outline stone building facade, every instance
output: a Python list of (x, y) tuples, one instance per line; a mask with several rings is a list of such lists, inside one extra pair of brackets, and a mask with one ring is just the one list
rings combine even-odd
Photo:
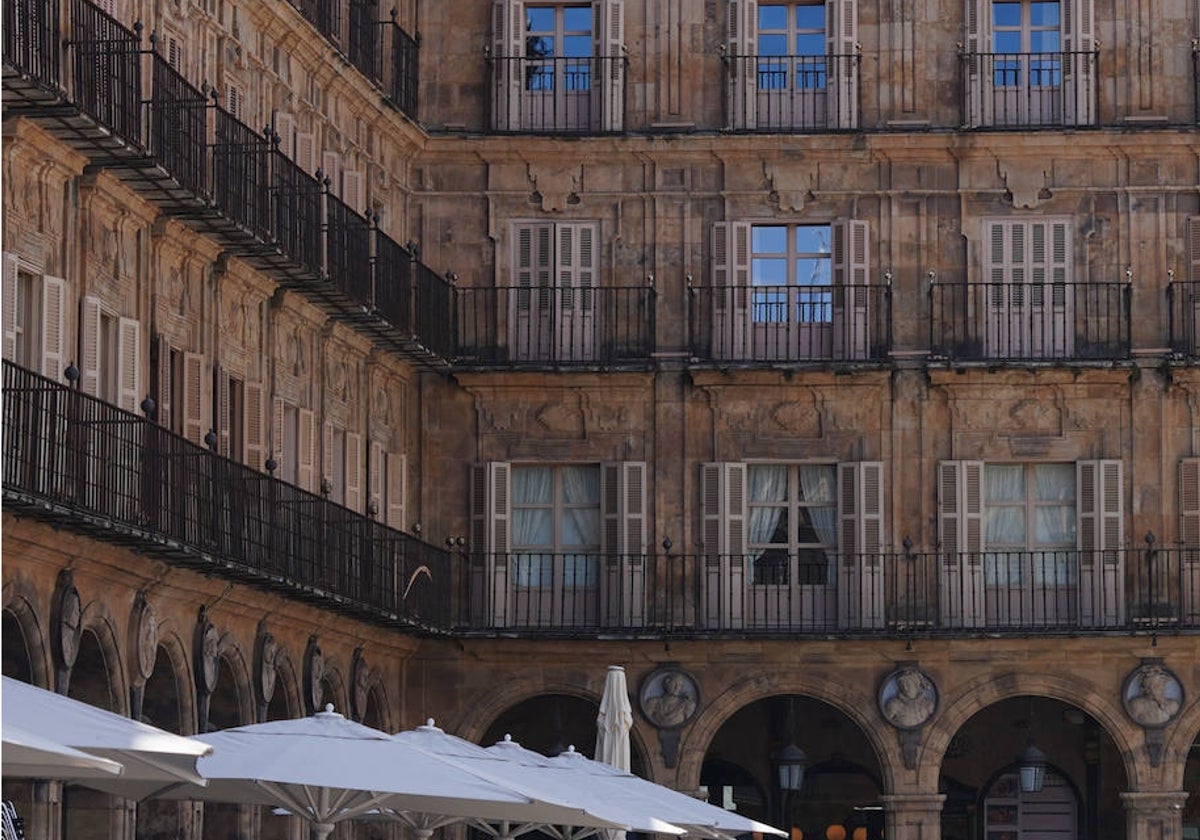
[[(635, 704), (634, 766), (644, 776), (812, 837), (986, 840), (1189, 838), (1200, 832), (1200, 94), (1197, 4), (1033, 0), (912, 3), (865, 0), (426, 0), (271, 3), (15, 0), (4, 7), (4, 672), (185, 734), (334, 707), (389, 732), (434, 718), (448, 730), (485, 744), (509, 733), (540, 751), (589, 747), (606, 664), (624, 665)], [(300, 836), (296, 822), (251, 808), (123, 802), (55, 783), (4, 781), (32, 836)], [(788, 745), (804, 751), (804, 784), (787, 790), (776, 772)], [(1024, 790), (1019, 756), (1031, 742), (1046, 756), (1042, 784)], [(398, 833), (369, 824), (338, 829), (342, 836)]]

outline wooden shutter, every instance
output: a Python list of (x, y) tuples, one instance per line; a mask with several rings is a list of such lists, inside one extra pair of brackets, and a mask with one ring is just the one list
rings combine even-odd
[(379, 520), (385, 520), (385, 510), (384, 512), (387, 468), (383, 446), (377, 441), (372, 440), (369, 444), (367, 469), (368, 479), (368, 506), (374, 505)]
[(168, 35), (166, 39), (167, 41), (167, 61), (170, 67), (183, 75), (182, 64), (182, 47), (179, 40), (173, 35)]
[(750, 337), (752, 328), (750, 308), (751, 260), (750, 256), (752, 225), (746, 222), (718, 222), (713, 225), (712, 240), (712, 265), (711, 280), (713, 300), (713, 355), (719, 359), (735, 359), (750, 358), (753, 349)]
[(345, 437), (345, 454), (344, 465), (345, 469), (344, 484), (345, 488), (344, 501), (346, 507), (356, 512), (363, 512), (362, 488), (363, 473), (362, 466), (362, 438), (360, 434), (355, 432), (346, 432)]
[(385, 521), (389, 527), (399, 530), (407, 530), (408, 526), (406, 509), (407, 489), (406, 483), (407, 471), (407, 460), (404, 454), (386, 453), (386, 503), (384, 511)]
[(1091, 125), (1096, 123), (1095, 63), (1092, 55), (1095, 45), (1093, 0), (1061, 0), (1063, 48), (1066, 53), (1077, 53), (1065, 57), (1063, 78), (1064, 122), (1068, 125)]
[(244, 108), (245, 93), (241, 86), (232, 82), (227, 82), (225, 91), (226, 95), (225, 106), (225, 110), (236, 119), (241, 120)]
[(832, 111), (828, 116), (828, 125), (840, 128), (856, 128), (858, 124), (858, 110), (857, 93), (858, 83), (857, 40), (857, 0), (828, 0), (826, 7), (827, 17), (827, 50), (835, 64), (828, 74), (827, 107)]
[(313, 411), (301, 408), (297, 413), (297, 429), (296, 478), (298, 486), (310, 492), (315, 490), (314, 476), (316, 456), (315, 450), (316, 440), (315, 417)]
[(602, 91), (603, 101), (602, 128), (607, 131), (623, 131), (625, 70), (624, 65), (624, 28), (623, 0), (596, 0), (596, 15), (598, 22), (596, 28), (597, 54), (606, 60), (604, 66), (607, 72)]
[[(18, 285), (20, 281), (18, 257), (14, 254), (3, 253), (3, 305), (3, 358), (13, 360), (17, 359)], [(25, 360), (26, 364), (30, 364), (30, 360)]]
[(81, 390), (85, 393), (99, 397), (100, 373), (99, 369), (101, 356), (100, 334), (101, 309), (99, 299), (87, 295), (81, 302), (80, 330), (81, 338), (80, 354)]
[(1174, 349), (1193, 354), (1200, 352), (1200, 216), (1187, 218), (1186, 233), (1186, 243), (1187, 277), (1192, 285), (1179, 290), (1183, 306), (1183, 322), (1181, 326), (1185, 341), (1182, 347), (1178, 346)]
[(184, 353), (183, 361), (182, 414), (182, 427), (184, 437), (196, 445), (202, 445), (205, 433), (204, 426), (205, 412), (203, 402), (204, 361), (202, 355), (197, 353)]
[(523, 4), (520, 0), (492, 0), (492, 31), (493, 81), (492, 116), (495, 129), (501, 131), (516, 130), (520, 128), (520, 105), (524, 82), (524, 68), (520, 60), (525, 54), (525, 26)]
[(231, 457), (230, 447), (231, 443), (231, 416), (230, 381), (228, 373), (218, 366), (215, 379), (215, 399), (216, 403), (215, 422), (218, 443), (217, 452), (224, 457)]
[(292, 466), (295, 453), (284, 452), (284, 426), (285, 404), (283, 399), (277, 397), (272, 399), (271, 438), (270, 456), (274, 458), (277, 465), (275, 473), (276, 478), (280, 476), (285, 462)]
[(510, 523), (511, 465), (506, 462), (488, 462), (472, 466), (471, 493), (472, 550), (490, 555), (507, 553), (510, 549)]
[(703, 535), (703, 589), (702, 600), (706, 625), (712, 627), (740, 627), (744, 623), (746, 586), (746, 465), (739, 462), (718, 462), (701, 465), (701, 480)]
[(118, 359), (117, 382), (118, 404), (125, 411), (138, 413), (142, 391), (140, 354), (140, 325), (138, 320), (122, 317), (118, 321)]
[[(1183, 548), (1193, 554), (1200, 549), (1200, 458), (1183, 458), (1179, 464), (1179, 487), (1178, 491), (1180, 520), (1179, 525), (1179, 538)], [(1192, 579), (1190, 583), (1195, 586), (1200, 580)]]
[(968, 127), (989, 126), (993, 121), (992, 61), (980, 54), (992, 52), (991, 33), (992, 11), (991, 0), (966, 0), (965, 16), (966, 20), (966, 113), (965, 118)]
[(727, 51), (730, 64), (728, 71), (728, 91), (729, 123), (732, 129), (752, 129), (757, 127), (757, 0), (727, 0)]
[(172, 420), (172, 400), (174, 371), (172, 367), (172, 349), (168, 338), (160, 332), (155, 339), (156, 345), (157, 368), (156, 375), (157, 380), (154, 395), (157, 402), (157, 421), (162, 427), (173, 431)]
[(321, 472), (319, 478), (320, 482), (328, 478), (332, 483), (334, 468), (334, 444), (335, 430), (331, 421), (325, 421), (321, 428)]
[(867, 221), (839, 220), (831, 224), (832, 276), (834, 301), (833, 316), (833, 351), (836, 359), (865, 359), (869, 354), (869, 229)]
[(1087, 626), (1114, 626), (1122, 623), (1124, 614), (1124, 569), (1122, 549), (1124, 545), (1124, 517), (1122, 461), (1113, 459), (1082, 461), (1077, 463), (1078, 544), (1079, 550), (1080, 620)]
[(316, 168), (316, 145), (314, 133), (297, 132), (295, 139), (295, 155), (294, 162), (309, 175), (314, 175)]
[(549, 359), (554, 332), (551, 328), (554, 305), (552, 288), (556, 266), (554, 262), (554, 225), (545, 223), (515, 225), (514, 230), (516, 245), (514, 250), (513, 283), (518, 289), (510, 306), (510, 346), (516, 358), (524, 360)]
[(342, 174), (342, 201), (356, 214), (363, 215), (363, 173), (359, 170), (345, 170)]
[(63, 278), (48, 276), (42, 278), (41, 317), (41, 371), (42, 375), (56, 382), (61, 382), (66, 364), (65, 354), (66, 332), (65, 322), (66, 282)]
[(337, 152), (325, 151), (322, 155), (321, 169), (324, 178), (329, 180), (329, 192), (341, 199), (342, 194), (341, 177), (341, 156)]
[(275, 119), (275, 131), (280, 137), (278, 149), (291, 160), (296, 161), (296, 143), (295, 120), (291, 114), (277, 113)]
[(941, 461), (938, 466), (939, 601), (942, 625), (948, 627), (964, 627), (977, 626), (985, 620), (984, 584), (981, 552), (983, 548), (983, 463), (978, 461)]
[(595, 351), (595, 315), (597, 274), (596, 267), (596, 242), (598, 238), (598, 226), (594, 223), (559, 223), (555, 228), (555, 291), (558, 307), (555, 317), (554, 333), (557, 337), (556, 358), (563, 360), (590, 359)]
[(603, 552), (611, 556), (644, 555), (647, 547), (646, 522), (646, 489), (645, 484), (646, 462), (614, 462), (601, 465), (601, 493), (603, 526), (602, 530)]
[(883, 464), (879, 462), (847, 462), (838, 464), (838, 503), (839, 543), (835, 554), (839, 604), (839, 624), (843, 627), (881, 627), (885, 616), (883, 568), (881, 555), (883, 536)]
[(264, 389), (261, 383), (247, 382), (243, 386), (244, 402), (243, 426), (244, 454), (244, 462), (254, 471), (264, 471), (267, 458), (267, 447), (265, 421)]

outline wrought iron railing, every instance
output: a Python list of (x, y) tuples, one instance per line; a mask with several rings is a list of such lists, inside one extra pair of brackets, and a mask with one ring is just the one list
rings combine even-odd
[(140, 42), (140, 26), (129, 30), (88, 0), (71, 0), (71, 33), (69, 43), (73, 57), (74, 100), (80, 109), (125, 142), (137, 146), (143, 145), (141, 124), (142, 86), (142, 48)]
[(396, 23), (394, 18), (384, 30), (391, 29), (391, 58), (388, 83), (386, 89), (389, 100), (405, 114), (414, 120), (418, 118), (419, 62), (419, 42)]
[(891, 286), (886, 284), (850, 286), (753, 286), (689, 287), (689, 345), (691, 357), (703, 362), (735, 363), (855, 361), (875, 361), (886, 359), (892, 343)]
[(419, 261), (414, 264), (414, 283), (415, 301), (413, 306), (417, 325), (416, 336), (421, 345), (444, 360), (452, 360), (456, 352), (453, 315), (456, 300), (454, 288), (440, 275)]
[(60, 8), (58, 3), (41, 0), (7, 0), (4, 4), (3, 62), (14, 70), (46, 88), (56, 90), (62, 87), (59, 42), (61, 37)]
[(269, 167), (273, 209), (273, 241), (296, 263), (317, 275), (322, 274), (322, 200), (325, 189), (320, 178), (312, 176), (276, 148), (272, 153)]
[(501, 132), (572, 134), (590, 134), (619, 130), (623, 122), (624, 103), (607, 101), (618, 91), (624, 91), (624, 85), (615, 82), (624, 78), (625, 57), (592, 56), (570, 57), (508, 57), (494, 56), (490, 58), (495, 94), (494, 130)]
[(1038, 127), (1093, 126), (1098, 124), (1097, 85), (1099, 66), (1099, 48), (1088, 51), (1015, 53), (960, 53), (965, 95), (964, 107), (965, 123), (968, 127), (1029, 129)]
[(212, 100), (193, 86), (160, 55), (154, 54), (152, 61), (152, 97), (149, 103), (149, 151), (156, 163), (163, 167), (180, 186), (198, 198), (207, 198), (209, 194), (209, 182), (207, 170), (207, 136), (208, 112), (213, 105)]
[(655, 292), (653, 287), (545, 287), (489, 287), (457, 289), (455, 362), (461, 365), (545, 367), (549, 366), (648, 365), (654, 348), (655, 326)]
[(796, 132), (850, 130), (858, 128), (860, 53), (847, 54), (795, 55), (726, 55), (729, 91), (728, 104), (730, 128), (741, 131)]
[(253, 237), (263, 242), (274, 241), (273, 215), (271, 211), (270, 172), (272, 145), (266, 136), (250, 128), (222, 109), (217, 109), (215, 119), (215, 142), (211, 148), (213, 177), (212, 192), (216, 209), (226, 218), (232, 221)]
[(382, 30), (379, 18), (379, 0), (349, 0), (349, 26), (347, 36), (347, 55), (353, 65), (376, 86), (382, 82)]
[(3, 425), (5, 504), (23, 506), (65, 527), (86, 530), (168, 559), (379, 619), (407, 621), (434, 628), (446, 628), (450, 620), (451, 570), (448, 553), (371, 519), (195, 445), (148, 420), (7, 362), (4, 362)]
[(1131, 283), (1125, 282), (963, 283), (937, 281), (930, 285), (930, 344), (932, 355), (963, 360), (1111, 360), (1128, 358), (1131, 346)]
[(1190, 358), (1200, 358), (1200, 281), (1177, 281), (1172, 277), (1167, 288), (1168, 305), (1170, 314), (1170, 347), (1174, 353)]
[(354, 212), (350, 207), (333, 195), (326, 195), (326, 272), (332, 283), (350, 299), (367, 305), (372, 299), (371, 226), (368, 220)]
[(484, 554), (466, 551), (461, 561), (467, 569), (458, 599), (457, 625), (463, 631), (545, 634), (616, 632), (691, 635), (948, 635), (1200, 630), (1200, 549), (1142, 549), (1114, 551), (1000, 552), (952, 555), (913, 552), (813, 557), (749, 555)]
[(413, 313), (413, 276), (416, 257), (408, 248), (399, 244), (381, 232), (377, 232), (375, 240), (376, 246), (374, 269), (374, 306), (377, 313), (395, 329), (406, 336), (412, 335), (417, 328)]

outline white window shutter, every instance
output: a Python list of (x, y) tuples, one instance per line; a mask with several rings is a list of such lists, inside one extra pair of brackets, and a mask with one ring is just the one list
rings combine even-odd
[(750, 254), (752, 227), (748, 222), (716, 222), (712, 227), (712, 264), (711, 279), (714, 317), (713, 352), (717, 358), (746, 358), (753, 348), (748, 332), (752, 326), (750, 316), (751, 258)]
[(992, 52), (991, 26), (992, 14), (991, 0), (966, 0), (965, 16), (966, 40), (966, 121), (968, 127), (990, 126), (993, 120), (992, 59), (981, 54)]
[[(1178, 489), (1180, 522), (1179, 527), (1179, 538), (1183, 548), (1193, 553), (1200, 550), (1200, 458), (1183, 458), (1179, 465)], [(1197, 583), (1197, 579), (1192, 579), (1193, 586)]]
[(938, 533), (939, 541), (938, 570), (940, 621), (944, 627), (968, 627), (981, 625), (986, 619), (982, 562), (983, 538), (983, 461), (941, 461), (938, 466)]
[(858, 64), (856, 59), (858, 47), (857, 22), (857, 0), (827, 0), (827, 50), (835, 63), (828, 76), (827, 107), (833, 111), (829, 115), (829, 126), (841, 128), (855, 128), (858, 124), (858, 105), (857, 98)]
[(407, 493), (406, 479), (407, 475), (407, 458), (404, 454), (386, 453), (386, 504), (384, 512), (385, 521), (388, 526), (397, 530), (407, 530), (408, 526), (406, 509)]
[(1095, 45), (1093, 0), (1061, 0), (1061, 20), (1063, 48), (1066, 53), (1077, 53), (1065, 62), (1063, 75), (1064, 121), (1069, 125), (1090, 125), (1096, 122), (1095, 103), (1095, 66), (1092, 55)]
[(141, 376), (140, 325), (136, 319), (121, 317), (118, 323), (118, 354), (117, 387), (119, 407), (126, 411), (135, 413), (139, 411), (142, 389)]
[(321, 169), (324, 179), (328, 179), (330, 193), (340, 198), (342, 194), (341, 181), (341, 157), (337, 152), (325, 151), (322, 155)]
[(867, 222), (856, 220), (838, 220), (831, 225), (832, 281), (834, 287), (833, 328), (833, 351), (836, 359), (865, 359), (869, 354), (869, 227)]
[(157, 350), (157, 390), (154, 396), (157, 401), (157, 421), (163, 427), (172, 431), (172, 400), (174, 372), (172, 368), (172, 350), (168, 338), (160, 333), (156, 338)]
[(728, 97), (730, 127), (734, 129), (752, 129), (757, 127), (757, 0), (727, 0), (727, 52), (730, 65), (728, 72), (729, 88)]
[(712, 239), (712, 285), (716, 287), (732, 286), (745, 287), (750, 285), (751, 277), (751, 261), (750, 257), (751, 237), (751, 224), (746, 222), (717, 222), (713, 224)]
[(231, 426), (232, 422), (231, 409), (230, 378), (225, 370), (218, 368), (216, 379), (216, 430), (218, 443), (217, 452), (224, 457), (232, 457), (231, 448)]
[(334, 467), (334, 442), (335, 432), (334, 425), (329, 421), (325, 421), (322, 426), (321, 433), (321, 473), (319, 478), (322, 482), (327, 479), (332, 482)]
[(1113, 459), (1081, 461), (1077, 463), (1077, 486), (1080, 607), (1080, 620), (1085, 625), (1115, 626), (1122, 623), (1124, 615), (1124, 569), (1121, 550), (1124, 546), (1123, 484), (1122, 461)]
[(243, 462), (256, 472), (264, 471), (267, 458), (265, 431), (264, 389), (261, 383), (247, 382), (243, 388), (244, 399), (243, 434), (245, 452)]
[(507, 553), (510, 549), (511, 464), (504, 462), (488, 462), (472, 466), (471, 514), (472, 524), (472, 550), (490, 555)]
[(182, 415), (183, 436), (196, 445), (202, 445), (205, 433), (204, 426), (205, 411), (203, 401), (204, 395), (203, 380), (204, 363), (202, 354), (194, 353), (185, 353), (183, 358)]
[(296, 474), (298, 486), (307, 491), (314, 492), (315, 488), (314, 478), (316, 454), (316, 438), (315, 417), (313, 411), (301, 408), (297, 413), (297, 435)]
[(284, 451), (283, 443), (284, 439), (284, 426), (285, 404), (283, 399), (277, 397), (272, 399), (271, 436), (271, 448), (269, 454), (277, 463), (275, 474), (278, 478), (286, 460), (290, 465), (295, 457), (295, 453), (288, 453)]
[(516, 247), (514, 253), (513, 285), (524, 288), (545, 288), (552, 284), (553, 260), (554, 256), (553, 240), (554, 225), (545, 223), (515, 225), (514, 232)]
[(845, 462), (838, 465), (838, 498), (839, 542), (836, 553), (836, 575), (839, 603), (839, 624), (844, 627), (881, 627), (885, 616), (882, 556), (884, 499), (882, 483), (883, 462)]
[(601, 493), (603, 526), (602, 533), (604, 553), (612, 557), (629, 556), (639, 556), (645, 554), (647, 546), (646, 521), (646, 462), (630, 462), (607, 462), (601, 466)]
[(374, 505), (378, 518), (384, 519), (384, 510), (387, 466), (383, 446), (379, 441), (371, 440), (369, 444), (367, 469), (368, 479), (368, 506)]
[(291, 160), (296, 161), (296, 143), (295, 120), (291, 114), (277, 113), (275, 119), (275, 133), (279, 135), (279, 150)]
[(316, 149), (315, 134), (297, 132), (295, 139), (295, 155), (294, 162), (302, 169), (310, 175), (315, 174), (316, 166)]
[(65, 353), (66, 334), (65, 330), (66, 282), (64, 278), (45, 276), (42, 281), (41, 318), (41, 369), (42, 375), (56, 382), (61, 382), (66, 364)]
[(232, 82), (227, 82), (225, 92), (225, 110), (236, 119), (241, 120), (243, 115), (245, 94), (241, 86)]
[(342, 201), (356, 214), (363, 215), (363, 175), (361, 170), (345, 170), (342, 174)]
[[(702, 474), (705, 528), (705, 554), (742, 555), (746, 553), (746, 464), (739, 462), (724, 462), (704, 465)], [(715, 550), (710, 540), (715, 535)]]
[(99, 396), (100, 371), (99, 370), (101, 354), (100, 341), (100, 328), (101, 312), (99, 299), (87, 295), (81, 302), (80, 330), (81, 334), (80, 361), (79, 367), (81, 373), (80, 386), (82, 391), (92, 396)]
[(3, 358), (11, 360), (16, 359), (17, 355), (18, 285), (19, 281), (18, 258), (15, 254), (3, 253), (3, 260), (3, 339)]
[(1186, 233), (1186, 240), (1187, 278), (1194, 283), (1200, 283), (1200, 215), (1187, 218)]
[(353, 511), (361, 513), (363, 509), (362, 490), (363, 468), (362, 459), (362, 438), (360, 434), (355, 432), (346, 432), (345, 437), (345, 475), (344, 479), (345, 493), (345, 506)]
[(624, 104), (624, 17), (623, 0), (597, 0), (597, 14), (600, 24), (597, 28), (598, 49), (596, 53), (606, 61), (602, 66), (606, 72), (603, 88), (603, 117), (602, 126), (604, 130), (618, 132), (623, 130)]
[(492, 114), (495, 130), (502, 131), (516, 130), (520, 128), (520, 105), (524, 82), (524, 69), (522, 59), (525, 54), (525, 26), (523, 4), (520, 0), (492, 0), (492, 31), (493, 81)]

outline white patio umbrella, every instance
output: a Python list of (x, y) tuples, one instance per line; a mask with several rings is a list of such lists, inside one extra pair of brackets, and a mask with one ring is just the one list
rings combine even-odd
[(633, 723), (632, 707), (629, 700), (624, 668), (620, 666), (609, 666), (599, 708), (597, 720), (597, 738), (595, 759), (628, 773), (631, 767), (630, 731)]
[[(376, 730), (348, 720), (327, 706), (325, 711), (306, 718), (276, 721), (233, 728), (194, 737), (212, 746), (214, 753), (200, 762), (200, 769), (209, 782), (206, 788), (181, 787), (168, 793), (169, 798), (266, 805), (284, 809), (309, 821), (313, 840), (328, 837), (337, 822), (394, 813), (409, 816), (415, 825), (425, 827), (424, 819), (440, 825), (472, 819), (522, 820), (544, 806), (513, 787), (483, 777)], [(579, 810), (556, 806), (552, 813), (584, 818)]]
[(10, 727), (43, 737), (70, 748), (119, 763), (124, 768), (119, 777), (71, 777), (88, 786), (111, 792), (110, 785), (118, 784), (131, 786), (146, 794), (181, 782), (201, 787), (206, 782), (197, 771), (197, 760), (212, 750), (207, 745), (5, 676), (2, 683), (2, 728), (6, 733)]
[(68, 780), (78, 780), (92, 778), (107, 778), (120, 775), (124, 769), (120, 763), (71, 748), (13, 724), (4, 723), (2, 737), (2, 761), (0, 771), (5, 778), (22, 778)]
[(548, 785), (555, 779), (561, 784), (580, 792), (580, 805), (603, 815), (605, 803), (618, 802), (625, 808), (677, 826), (690, 836), (704, 838), (727, 838), (735, 835), (756, 832), (786, 837), (785, 832), (699, 800), (685, 794), (585, 757), (571, 749), (552, 759), (525, 749), (507, 739), (487, 749), (508, 756), (540, 783)]
[[(584, 837), (603, 830), (623, 830), (627, 827), (637, 830), (673, 834), (682, 833), (679, 829), (657, 820), (639, 823), (635, 813), (609, 807), (602, 815), (581, 804), (579, 792), (559, 785), (547, 786), (532, 778), (504, 755), (445, 732), (429, 720), (425, 725), (393, 735), (395, 740), (451, 762), (481, 777), (501, 782), (529, 796), (535, 802), (531, 807), (509, 809), (509, 813), (493, 817), (476, 817), (468, 820), (473, 826), (496, 838), (512, 838), (536, 829), (564, 840)], [(419, 837), (449, 823), (444, 820), (430, 819), (431, 815), (397, 813), (392, 816), (415, 830)]]

